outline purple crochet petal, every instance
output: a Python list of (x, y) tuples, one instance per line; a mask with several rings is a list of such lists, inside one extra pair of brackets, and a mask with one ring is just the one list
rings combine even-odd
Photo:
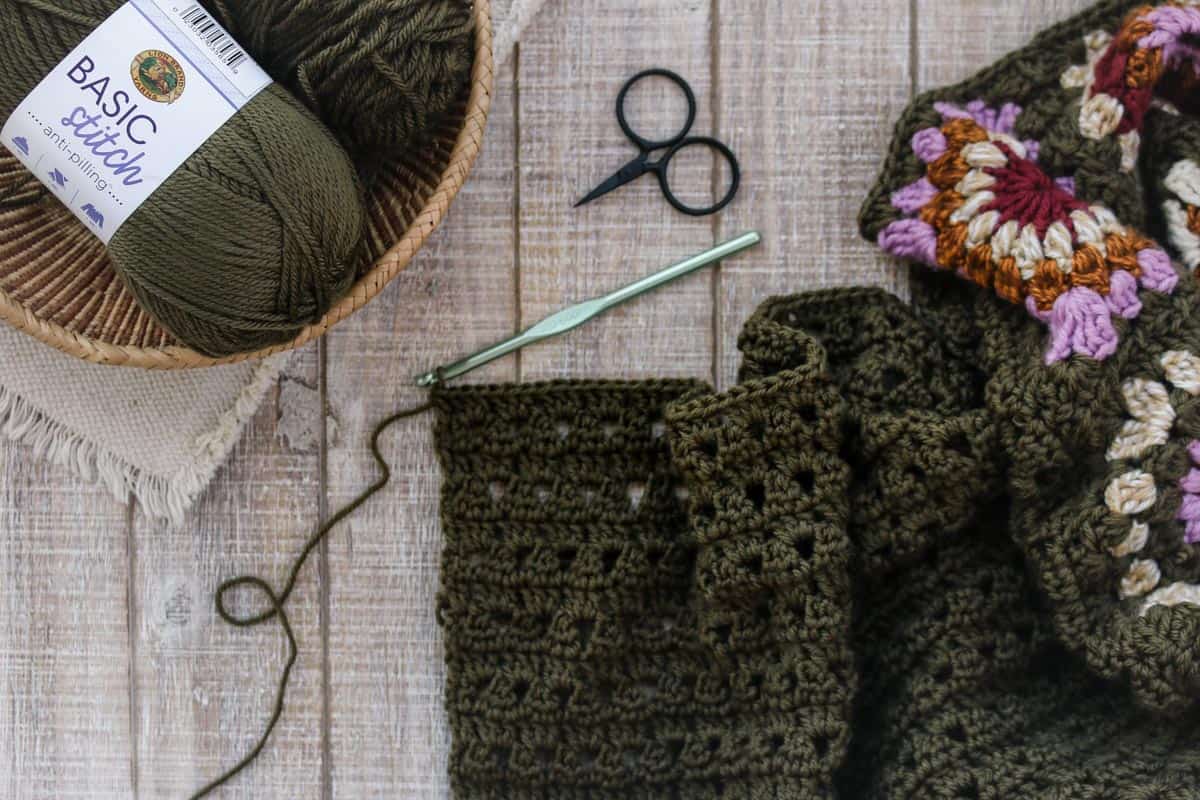
[(1185, 542), (1189, 544), (1195, 544), (1200, 543), (1200, 521), (1189, 521), (1186, 526), (1185, 538)]
[(901, 219), (890, 224), (880, 233), (878, 243), (884, 251), (900, 258), (913, 259), (930, 266), (937, 266), (936, 256), (937, 252), (937, 234), (932, 226), (918, 219)]
[(1164, 47), (1177, 43), (1180, 38), (1188, 34), (1200, 31), (1200, 13), (1193, 9), (1171, 6), (1163, 6), (1155, 9), (1146, 15), (1145, 19), (1154, 25), (1155, 30), (1138, 41), (1139, 47), (1146, 48)]
[(937, 128), (928, 128), (917, 132), (913, 137), (912, 146), (916, 155), (925, 163), (931, 163), (944, 155), (947, 149), (947, 141), (941, 130)]
[(1058, 187), (1072, 196), (1076, 195), (1077, 188), (1075, 179), (1070, 176), (1066, 176), (1055, 179), (1055, 183)]
[(1177, 519), (1184, 521), (1200, 521), (1200, 495), (1192, 494), (1184, 494), (1182, 500), (1180, 508), (1177, 514)]
[(934, 104), (934, 109), (947, 120), (958, 119), (973, 119), (972, 115), (967, 111), (961, 108), (956, 105), (944, 102), (938, 102)]
[(1110, 292), (1106, 299), (1106, 303), (1113, 313), (1127, 319), (1137, 318), (1143, 307), (1138, 294), (1138, 286), (1136, 278), (1126, 270), (1115, 270), (1110, 277)]
[(978, 99), (969, 102), (964, 108), (951, 103), (939, 102), (934, 104), (934, 109), (947, 120), (969, 118), (989, 131), (1011, 135), (1014, 131), (1016, 121), (1022, 110), (1021, 106), (1008, 102), (998, 109), (992, 108), (983, 100)]
[(1033, 162), (1037, 162), (1040, 154), (1040, 142), (1031, 139), (1023, 141), (1027, 151), (1027, 160)]
[(996, 130), (997, 114), (996, 110), (991, 108), (982, 100), (975, 100), (968, 103), (966, 107), (967, 112), (973, 120), (987, 130)]
[(1141, 250), (1137, 255), (1138, 263), (1142, 273), (1141, 278), (1141, 283), (1144, 287), (1167, 294), (1173, 293), (1178, 281), (1178, 275), (1172, 265), (1169, 256), (1162, 250), (1155, 248)]
[(1022, 107), (1012, 102), (1003, 105), (1000, 110), (996, 124), (996, 130), (1001, 133), (1008, 134), (1014, 133), (1017, 119), (1022, 112)]
[(914, 214), (920, 210), (937, 196), (939, 191), (926, 177), (921, 179), (895, 192), (891, 197), (891, 202), (894, 207), (905, 213)]
[(1053, 364), (1063, 360), (1076, 353), (1098, 360), (1106, 359), (1116, 351), (1118, 340), (1109, 309), (1103, 298), (1093, 290), (1076, 286), (1058, 298), (1053, 307), (1050, 322), (1051, 342), (1045, 357), (1046, 364)]
[(1188, 445), (1188, 451), (1193, 463), (1200, 466), (1200, 441), (1194, 440)]
[(1184, 492), (1195, 495), (1200, 495), (1200, 469), (1192, 468), (1185, 477), (1180, 480), (1180, 487)]

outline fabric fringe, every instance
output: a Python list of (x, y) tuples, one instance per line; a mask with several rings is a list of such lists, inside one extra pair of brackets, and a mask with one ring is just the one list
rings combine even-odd
[(147, 517), (178, 527), (183, 525), (187, 513), (200, 497), (239, 439), (246, 424), (256, 413), (266, 394), (276, 383), (289, 359), (289, 353), (264, 360), (256, 369), (230, 408), (219, 417), (214, 428), (196, 440), (189, 464), (172, 476), (150, 474), (131, 464), (31, 405), (25, 398), (0, 384), (0, 436), (29, 447), (35, 457), (66, 468), (86, 482), (104, 486), (123, 504), (132, 498)]

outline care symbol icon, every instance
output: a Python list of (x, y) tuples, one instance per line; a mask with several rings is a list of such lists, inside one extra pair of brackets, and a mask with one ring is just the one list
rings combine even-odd
[(87, 216), (88, 220), (100, 229), (104, 229), (104, 217), (100, 211), (91, 203), (87, 203), (82, 208), (83, 213)]

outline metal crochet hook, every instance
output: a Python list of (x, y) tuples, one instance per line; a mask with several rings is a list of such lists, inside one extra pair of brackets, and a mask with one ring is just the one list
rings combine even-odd
[(667, 284), (759, 244), (762, 238), (758, 232), (752, 231), (678, 263), (605, 296), (587, 301), (556, 313), (515, 336), (454, 363), (429, 372), (416, 379), (420, 387), (431, 387), (437, 384), (463, 375), (504, 356), (526, 347), (566, 333), (615, 307)]

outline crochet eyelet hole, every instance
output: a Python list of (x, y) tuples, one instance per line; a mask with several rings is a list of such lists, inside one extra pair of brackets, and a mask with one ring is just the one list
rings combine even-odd
[(881, 378), (883, 389), (887, 392), (891, 392), (898, 388), (906, 380), (906, 374), (895, 368), (889, 367), (884, 369)]
[(568, 437), (570, 433), (570, 426), (564, 421), (559, 421), (556, 426), (556, 431), (560, 441), (565, 441)]
[(704, 455), (711, 459), (715, 459), (718, 453), (718, 444), (716, 440), (712, 438), (699, 442), (698, 448)]
[(746, 496), (757, 511), (763, 512), (766, 502), (766, 489), (764, 484), (760, 481), (756, 481), (746, 487)]
[(591, 619), (580, 619), (575, 624), (578, 640), (581, 651), (586, 651), (591, 641), (595, 626), (595, 621)]
[(813, 739), (813, 746), (819, 759), (823, 759), (828, 755), (830, 747), (829, 739), (825, 736), (818, 736)]
[(558, 551), (559, 566), (562, 571), (566, 571), (570, 569), (574, 563), (577, 557), (577, 551), (573, 548), (567, 548)]
[(660, 420), (653, 423), (651, 430), (652, 437), (656, 440), (662, 439), (666, 433), (666, 425), (664, 421)]
[(807, 494), (812, 494), (815, 488), (815, 475), (811, 470), (803, 469), (795, 473), (795, 480), (802, 490)]
[(627, 487), (627, 495), (631, 510), (635, 511), (639, 509), (644, 498), (647, 488), (646, 484), (637, 482), (632, 482)]
[(966, 457), (972, 457), (971, 445), (969, 440), (964, 432), (956, 432), (949, 437), (946, 443), (946, 448)]
[(803, 561), (807, 562), (812, 558), (815, 552), (815, 541), (807, 537), (803, 537), (796, 540), (795, 549), (799, 558)]
[(493, 502), (500, 502), (504, 497), (506, 492), (505, 487), (500, 481), (494, 481), (490, 483), (488, 488), (489, 494)]

